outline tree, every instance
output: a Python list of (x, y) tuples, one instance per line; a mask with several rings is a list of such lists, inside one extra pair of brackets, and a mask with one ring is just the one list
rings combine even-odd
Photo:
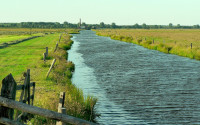
[(66, 21), (62, 24), (66, 25), (70, 24)]
[(105, 26), (104, 22), (101, 22), (100, 24), (100, 28), (105, 28)]
[(158, 25), (154, 25), (154, 28), (157, 29), (158, 29)]
[(66, 20), (63, 24), (65, 28), (68, 28), (69, 26), (69, 24)]
[(139, 24), (137, 22), (134, 26), (134, 28), (137, 28), (135, 29), (139, 28)]
[(177, 24), (177, 28), (181, 28), (181, 25), (179, 24)]
[(116, 24), (114, 22), (111, 24), (111, 28), (117, 28)]
[(143, 29), (147, 29), (147, 25), (144, 23), (143, 22), (142, 27)]
[(200, 27), (198, 24), (196, 25), (194, 25), (193, 28), (195, 29), (199, 29)]
[(86, 23), (84, 22), (80, 25), (85, 26), (86, 26)]
[(198, 29), (200, 28), (199, 24), (196, 25)]
[(169, 28), (172, 28), (173, 26), (173, 24), (171, 23), (169, 23)]

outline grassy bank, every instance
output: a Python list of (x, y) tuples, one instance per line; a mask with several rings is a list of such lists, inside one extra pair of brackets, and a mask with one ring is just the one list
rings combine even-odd
[[(23, 84), (23, 79), (22, 74), (26, 69), (30, 68), (31, 72), (31, 81), (36, 82), (36, 90), (34, 104), (36, 106), (52, 110), (57, 111), (58, 104), (59, 98), (59, 92), (66, 92), (66, 97), (65, 106), (67, 110), (67, 114), (70, 115), (81, 118), (86, 120), (93, 121), (95, 117), (94, 108), (96, 101), (97, 100), (89, 96), (84, 98), (83, 92), (71, 83), (72, 72), (74, 71), (75, 67), (72, 62), (67, 61), (68, 54), (67, 54), (66, 50), (70, 49), (71, 45), (74, 42), (70, 40), (70, 35), (66, 34), (63, 34), (57, 50), (54, 54), (54, 51), (56, 43), (59, 39), (60, 33), (54, 33), (56, 34), (51, 34), (41, 37), (33, 39), (14, 45), (10, 46), (6, 48), (0, 49), (0, 71), (1, 69), (0, 76), (0, 80), (10, 73), (12, 73), (15, 79), (18, 84)], [(50, 120), (39, 116), (35, 116), (29, 123), (36, 124), (55, 124), (55, 120)], [(57, 60), (53, 69), (48, 78), (46, 80), (46, 74), (49, 68), (51, 63), (54, 58)], [(49, 56), (47, 61), (45, 63), (42, 59), (42, 56), (45, 51), (45, 47), (49, 47)], [(19, 91), (16, 98), (19, 99)]]
[[(181, 56), (188, 57), (192, 59), (195, 59), (200, 60), (200, 30), (192, 30), (176, 29), (178, 30), (172, 29), (174, 30), (168, 29), (155, 29), (157, 30), (152, 29), (148, 30), (134, 29), (107, 29), (103, 30), (94, 30), (96, 31), (98, 35), (111, 37), (113, 39), (122, 41), (129, 42), (143, 46), (147, 48), (157, 50), (166, 53), (175, 54)], [(192, 49), (191, 46), (191, 42), (192, 44)]]

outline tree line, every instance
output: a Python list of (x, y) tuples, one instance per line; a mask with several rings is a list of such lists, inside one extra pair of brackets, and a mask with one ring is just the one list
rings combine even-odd
[(99, 24), (87, 24), (83, 22), (82, 24), (78, 23), (76, 24), (70, 23), (65, 21), (64, 23), (54, 22), (30, 22), (12, 23), (0, 23), (0, 28), (41, 28), (45, 29), (62, 28), (81, 28), (88, 29), (105, 28), (109, 28), (113, 29), (118, 28), (137, 29), (200, 29), (200, 28), (199, 24), (191, 26), (187, 26), (181, 25), (180, 24), (174, 25), (171, 23), (170, 23), (167, 25), (148, 25), (144, 23), (141, 25), (137, 24), (137, 23), (133, 25), (116, 25), (116, 23), (106, 24), (103, 22), (102, 22)]
[(3, 28), (40, 28), (45, 29), (49, 28), (47, 29), (58, 28), (77, 28), (77, 24), (73, 24), (71, 23), (65, 22), (62, 24), (58, 22), (23, 22), (19, 23), (0, 23), (0, 27)]
[(168, 24), (170, 25), (148, 25), (144, 23), (141, 25), (137, 24), (137, 23), (133, 25), (117, 25), (114, 23), (110, 24), (112, 25), (104, 24), (102, 21), (99, 26), (101, 28), (123, 28), (138, 29), (198, 29), (200, 28), (199, 24), (191, 26), (187, 26), (181, 25), (180, 24), (174, 25), (171, 23)]

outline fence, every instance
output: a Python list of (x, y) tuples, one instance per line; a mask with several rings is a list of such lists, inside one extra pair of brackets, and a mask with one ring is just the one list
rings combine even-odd
[[(15, 100), (16, 96), (16, 92), (17, 90), (21, 90), (21, 94), (19, 100), (19, 102), (26, 103), (29, 105), (33, 105), (34, 100), (35, 88), (35, 82), (30, 83), (30, 69), (28, 69), (27, 72), (26, 72), (23, 74), (25, 78), (24, 83), (23, 85), (17, 85), (17, 84), (14, 79), (12, 75), (13, 74), (10, 74), (3, 79), (2, 84), (1, 93), (1, 97), (3, 97), (7, 98), (11, 100)], [(15, 116), (15, 118), (13, 118), (14, 114), (14, 109), (6, 108), (8, 107), (2, 107), (1, 105), (0, 110), (0, 116), (3, 117), (8, 118), (12, 120), (14, 119), (16, 121), (21, 121), (19, 120), (25, 121), (27, 118), (28, 114), (23, 112), (20, 115), (19, 111), (16, 111)], [(32, 89), (32, 95), (31, 92), (31, 87)]]
[[(24, 124), (18, 121), (22, 121), (27, 120), (28, 113), (42, 116), (48, 118), (60, 121), (62, 121), (57, 123), (57, 125), (61, 124), (62, 125), (65, 123), (76, 124), (90, 125), (95, 124), (78, 118), (77, 118), (64, 114), (66, 110), (63, 106), (64, 106), (64, 101), (65, 97), (63, 92), (61, 93), (59, 101), (59, 105), (58, 109), (59, 113), (45, 109), (33, 106), (34, 97), (35, 91), (35, 82), (30, 83), (30, 69), (28, 69), (26, 73), (24, 73), (25, 78), (24, 83), (24, 85), (17, 85), (12, 75), (13, 74), (10, 74), (6, 77), (3, 79), (2, 84), (0, 100), (0, 123), (5, 124), (12, 125), (14, 124), (19, 125)], [(16, 93), (17, 90), (22, 90), (21, 95), (19, 101), (15, 101)], [(15, 119), (13, 118), (14, 114), (14, 109), (18, 110), (17, 111), (15, 115)], [(32, 94), (31, 96), (30, 92), (32, 86)], [(18, 111), (22, 111), (21, 115)]]

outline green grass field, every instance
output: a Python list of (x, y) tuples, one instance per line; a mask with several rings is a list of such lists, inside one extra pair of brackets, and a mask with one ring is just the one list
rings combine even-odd
[(23, 35), (0, 35), (0, 45), (2, 43), (6, 43), (12, 41), (20, 40), (28, 38), (35, 36), (39, 36), (43, 34), (39, 33), (38, 34), (28, 35), (29, 34)]
[[(67, 56), (66, 49), (69, 49), (72, 43), (69, 35), (63, 34), (61, 41), (59, 44), (58, 50), (54, 53), (56, 43), (59, 39), (60, 33), (54, 33), (56, 34), (44, 35), (46, 36), (36, 38), (29, 40), (1, 49), (0, 50), (0, 81), (5, 77), (11, 72), (15, 79), (18, 84), (22, 84), (23, 80), (22, 73), (28, 69), (32, 70), (31, 71), (31, 81), (36, 82), (36, 92), (35, 96), (34, 105), (40, 107), (52, 110), (57, 112), (57, 107), (59, 99), (59, 92), (66, 92), (66, 99), (65, 104), (67, 108), (67, 114), (84, 119), (93, 121), (95, 116), (93, 109), (97, 100), (89, 96), (84, 98), (82, 91), (74, 86), (71, 82), (71, 78), (73, 69), (73, 63), (67, 61)], [(37, 116), (29, 122), (35, 124), (55, 124), (55, 121), (47, 119)], [(58, 59), (55, 64), (54, 68), (50, 74), (49, 78), (46, 79), (46, 75), (51, 63), (54, 58)], [(42, 60), (43, 54), (45, 51), (45, 47), (49, 47), (49, 59), (45, 62)], [(19, 91), (16, 98), (19, 99)]]
[[(189, 57), (190, 58), (200, 60), (200, 30), (195, 30), (197, 29), (192, 30), (188, 29), (152, 29), (148, 30), (144, 29), (104, 29), (102, 30), (95, 30), (97, 33), (99, 35), (111, 37), (112, 39), (119, 40), (127, 42), (131, 42), (137, 44), (138, 44), (147, 48), (156, 50), (167, 53), (174, 54), (181, 56)], [(191, 47), (191, 42), (192, 44), (192, 50)]]
[(53, 48), (53, 44), (54, 46), (57, 39), (58, 40), (59, 35), (57, 34), (52, 34), (54, 35), (49, 35), (44, 37), (32, 39), (25, 42), (19, 43), (21, 44), (14, 45), (11, 47), (0, 49), (0, 59), (1, 57), (0, 64), (0, 68), (1, 70), (0, 75), (0, 79), (2, 79), (3, 75), (10, 73), (11, 73), (15, 76), (20, 74), (28, 68), (33, 68), (37, 63), (39, 61), (43, 51), (46, 46), (49, 46), (50, 52)]

